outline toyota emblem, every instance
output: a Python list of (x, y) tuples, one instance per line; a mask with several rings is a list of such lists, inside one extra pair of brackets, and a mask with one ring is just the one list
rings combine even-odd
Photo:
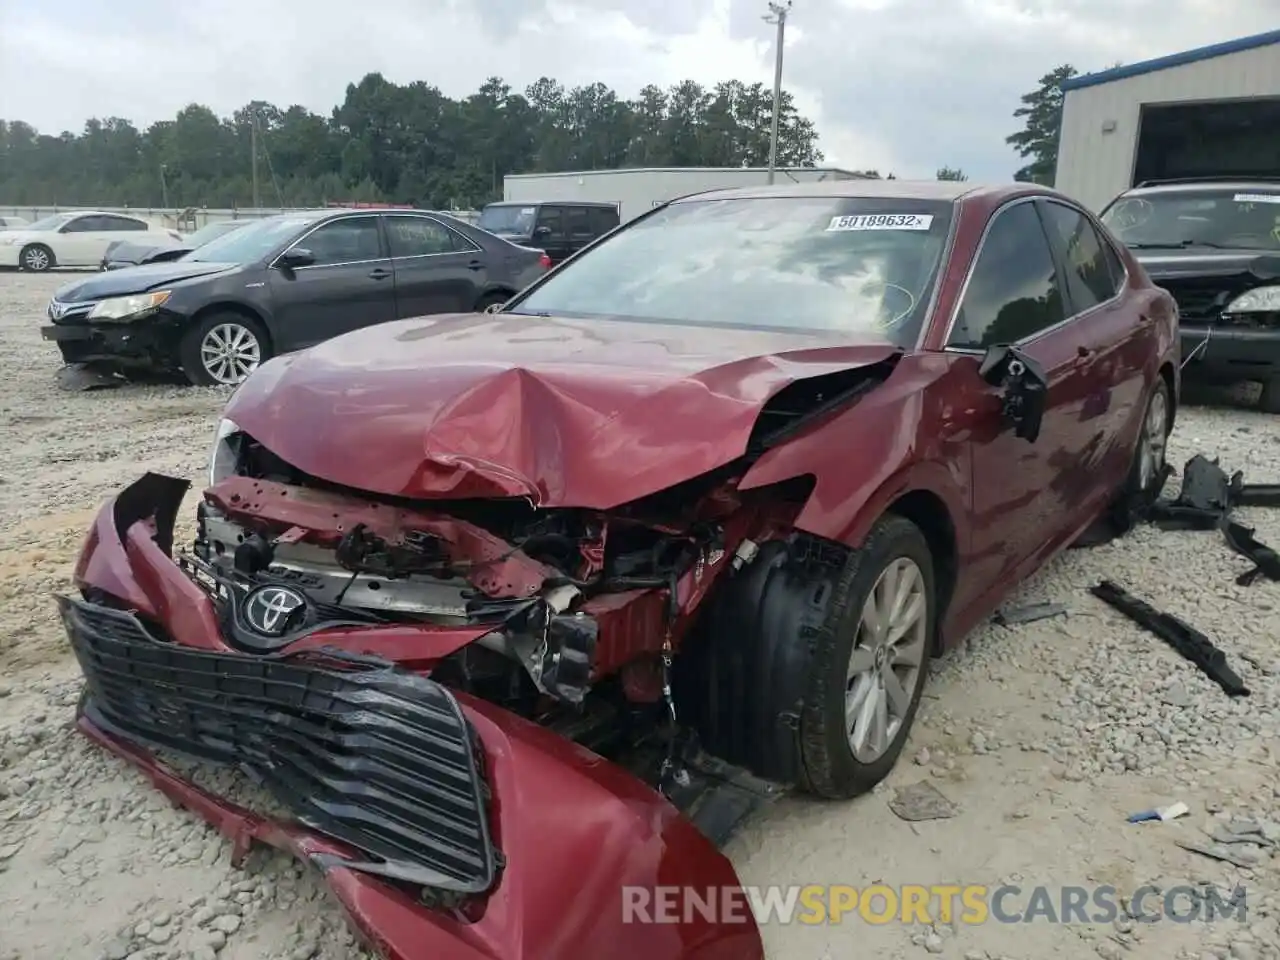
[(285, 634), (294, 615), (306, 605), (306, 598), (293, 588), (274, 585), (267, 585), (256, 588), (247, 595), (244, 602), (244, 615), (249, 627), (263, 636), (278, 637)]

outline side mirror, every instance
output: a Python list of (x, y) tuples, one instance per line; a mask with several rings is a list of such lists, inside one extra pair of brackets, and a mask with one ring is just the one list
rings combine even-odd
[(1005, 345), (997, 345), (989, 347), (979, 366), (979, 374), (984, 381), (1001, 390), (1002, 419), (1014, 427), (1015, 436), (1034, 443), (1039, 435), (1043, 416), (1047, 403), (1047, 377), (1038, 363), (1013, 347)]
[(550, 236), (552, 232), (550, 227), (544, 225), (542, 226), (538, 226), (534, 229), (533, 236), (536, 238)]
[(310, 250), (303, 248), (292, 248), (281, 255), (277, 261), (277, 265), (292, 269), (311, 265), (315, 263), (315, 257)]

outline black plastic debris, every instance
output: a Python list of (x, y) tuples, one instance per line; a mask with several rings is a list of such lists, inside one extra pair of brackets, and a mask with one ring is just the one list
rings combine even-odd
[(1259, 541), (1253, 536), (1254, 530), (1236, 522), (1228, 520), (1223, 525), (1224, 538), (1230, 547), (1237, 553), (1253, 562), (1254, 567), (1236, 578), (1237, 585), (1246, 586), (1254, 582), (1261, 575), (1273, 581), (1280, 581), (1280, 555), (1274, 549)]
[(1090, 589), (1091, 593), (1136, 623), (1162, 639), (1219, 685), (1230, 697), (1248, 696), (1250, 692), (1241, 679), (1229, 666), (1225, 653), (1214, 645), (1207, 636), (1178, 617), (1158, 610), (1128, 592), (1113, 582), (1104, 580)]
[(1007, 627), (1033, 622), (1044, 619), (1066, 615), (1068, 611), (1067, 607), (1063, 604), (1051, 602), (1042, 602), (1018, 607), (1002, 608), (995, 613), (994, 619), (997, 624)]
[(1239, 487), (1241, 473), (1229, 478), (1216, 459), (1211, 460), (1198, 453), (1188, 461), (1184, 467), (1180, 492), (1174, 500), (1158, 499), (1148, 508), (1146, 519), (1165, 530), (1211, 530), (1220, 526), (1233, 507), (1233, 487)]

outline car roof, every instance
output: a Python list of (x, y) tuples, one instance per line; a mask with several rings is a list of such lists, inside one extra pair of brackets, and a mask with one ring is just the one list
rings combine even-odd
[(954, 202), (962, 198), (982, 198), (997, 201), (1030, 191), (1045, 193), (1050, 192), (1031, 184), (992, 185), (974, 184), (967, 181), (876, 179), (851, 179), (768, 186), (752, 186), (705, 191), (676, 199), (674, 203), (709, 200), (754, 199), (769, 197), (875, 199), (931, 200)]
[(1207, 190), (1220, 190), (1245, 189), (1253, 191), (1267, 191), (1280, 192), (1280, 179), (1232, 177), (1230, 178), (1192, 178), (1163, 182), (1149, 181), (1125, 191), (1121, 196), (1133, 196), (1203, 192)]

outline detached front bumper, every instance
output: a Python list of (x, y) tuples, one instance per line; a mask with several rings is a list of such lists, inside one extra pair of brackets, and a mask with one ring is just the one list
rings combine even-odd
[(134, 323), (74, 323), (48, 324), (41, 327), (42, 339), (57, 345), (65, 363), (81, 363), (104, 362), (135, 368), (174, 367), (178, 365), (175, 323), (157, 317), (144, 319)]
[[(485, 702), (451, 692), (428, 677), (373, 657), (359, 627), (320, 632), (309, 637), (306, 650), (258, 656), (235, 651), (222, 639), (209, 596), (171, 559), (172, 525), (185, 484), (148, 474), (107, 504), (94, 522), (74, 574), (87, 599), (60, 599), (64, 623), (88, 682), (78, 721), (81, 731), (142, 769), (163, 792), (205, 818), (233, 840), (239, 857), (257, 840), (317, 865), (365, 938), (388, 960), (579, 960), (762, 960), (763, 948), (755, 921), (740, 914), (715, 922), (694, 914), (682, 923), (628, 924), (626, 888), (689, 887), (703, 894), (740, 885), (731, 864), (664, 798), (620, 768), (576, 744)], [(150, 751), (157, 749), (250, 769), (298, 819), (289, 823), (263, 818), (178, 776)], [(422, 628), (422, 655), (404, 659), (430, 663), (443, 639)]]

